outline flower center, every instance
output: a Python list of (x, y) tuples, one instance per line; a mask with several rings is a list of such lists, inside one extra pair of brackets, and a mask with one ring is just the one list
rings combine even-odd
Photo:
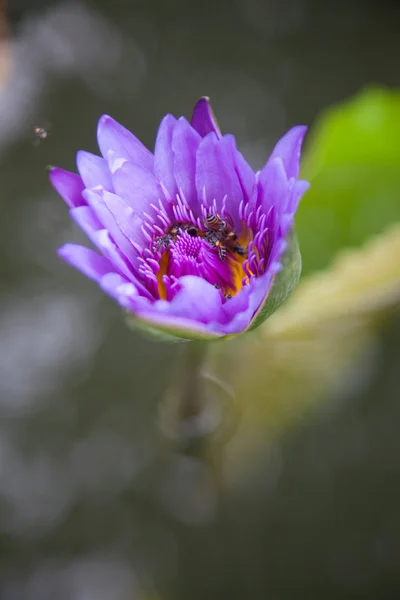
[(194, 264), (201, 261), (201, 255), (203, 248), (203, 239), (197, 235), (197, 229), (193, 228), (196, 233), (196, 237), (191, 236), (188, 231), (183, 230), (180, 234), (179, 232), (170, 245), (171, 258), (176, 262), (183, 260), (193, 261)]
[(179, 288), (179, 278), (186, 275), (195, 275), (203, 278), (220, 290), (222, 297), (226, 300), (232, 297), (241, 289), (247, 278), (243, 265), (247, 255), (247, 249), (239, 244), (236, 234), (229, 228), (224, 228), (225, 221), (219, 220), (211, 224), (211, 215), (208, 214), (209, 224), (205, 218), (205, 229), (201, 230), (198, 226), (192, 223), (175, 223), (168, 229), (166, 233), (155, 240), (158, 257), (159, 268), (157, 274), (157, 280), (158, 294), (160, 298), (170, 300)]

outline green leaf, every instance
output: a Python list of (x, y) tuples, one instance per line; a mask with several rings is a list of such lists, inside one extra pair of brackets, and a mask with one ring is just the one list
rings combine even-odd
[(302, 177), (311, 181), (311, 187), (302, 201), (296, 219), (296, 227), (303, 259), (303, 274), (326, 267), (340, 248), (361, 245), (370, 237), (383, 231), (390, 223), (400, 220), (400, 92), (379, 88), (369, 88), (347, 102), (327, 110), (317, 122), (309, 140), (303, 163)]
[(296, 287), (300, 277), (302, 265), (302, 260), (296, 235), (293, 230), (289, 235), (287, 239), (288, 246), (281, 260), (283, 269), (275, 276), (270, 290), (264, 302), (259, 309), (250, 325), (248, 330), (251, 331), (260, 325), (279, 308), (284, 301), (291, 295)]

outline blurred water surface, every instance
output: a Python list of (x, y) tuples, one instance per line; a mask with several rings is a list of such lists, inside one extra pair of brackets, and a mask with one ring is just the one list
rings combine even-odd
[[(55, 249), (67, 240), (84, 241), (48, 182), (45, 166), (52, 163), (74, 171), (76, 150), (96, 151), (95, 128), (100, 114), (110, 113), (152, 148), (159, 121), (166, 112), (188, 116), (197, 97), (209, 94), (222, 129), (236, 133), (239, 146), (254, 168), (261, 168), (276, 139), (295, 123), (311, 124), (323, 108), (344, 99), (372, 81), (393, 87), (399, 84), (398, 70), (400, 10), (395, 3), (373, 1), (322, 3), (315, 0), (244, 0), (197, 3), (178, 0), (95, 1), (14, 0), (3, 13), (0, 73), (0, 167), (1, 171), (0, 276), (0, 598), (6, 600), (118, 600), (124, 598), (314, 598), (395, 598), (400, 594), (399, 557), (400, 444), (397, 433), (400, 418), (398, 360), (400, 345), (400, 323), (395, 321), (383, 331), (365, 385), (344, 390), (336, 403), (307, 418), (297, 430), (280, 439), (266, 439), (258, 464), (220, 489), (220, 474), (195, 456), (177, 452), (157, 428), (158, 403), (179, 359), (179, 347), (154, 344), (126, 330), (117, 307), (91, 283), (58, 260)], [(48, 128), (49, 136), (36, 145), (33, 127)]]

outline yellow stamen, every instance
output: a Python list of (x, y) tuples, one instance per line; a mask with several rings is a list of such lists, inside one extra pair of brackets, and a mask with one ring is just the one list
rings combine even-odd
[(227, 260), (229, 260), (230, 267), (232, 276), (232, 287), (226, 288), (224, 293), (229, 294), (233, 297), (242, 289), (243, 285), (243, 281), (247, 279), (246, 273), (244, 272), (243, 265), (247, 257), (246, 257), (229, 252), (227, 255)]
[(239, 234), (238, 240), (240, 244), (241, 245), (247, 248), (248, 248), (249, 245), (253, 238), (253, 233), (251, 229), (250, 229), (245, 221), (242, 221), (241, 224), (242, 224), (241, 231), (240, 236)]
[(157, 274), (158, 290), (160, 299), (167, 300), (166, 287), (162, 279), (165, 274), (166, 276), (168, 267), (169, 255), (168, 251), (164, 251), (160, 260), (159, 264), (160, 268)]
[[(237, 294), (242, 288), (244, 284), (248, 285), (248, 278), (243, 268), (243, 264), (247, 259), (247, 257), (234, 253), (230, 253), (229, 255), (231, 270), (233, 277), (233, 283), (232, 288), (230, 288), (226, 291), (233, 296)], [(238, 238), (238, 243), (243, 247), (247, 248), (253, 236), (252, 231), (245, 222), (242, 222), (242, 228), (240, 236)]]

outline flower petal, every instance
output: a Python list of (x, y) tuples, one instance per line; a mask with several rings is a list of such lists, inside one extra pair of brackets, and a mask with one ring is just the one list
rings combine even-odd
[(196, 163), (196, 186), (199, 199), (203, 199), (204, 193), (208, 206), (212, 206), (214, 199), (218, 213), (223, 209), (225, 196), (227, 196), (226, 203), (226, 208), (233, 218), (237, 228), (240, 225), (235, 218), (238, 213), (238, 208), (243, 198), (242, 192), (238, 177), (235, 170), (231, 153), (227, 143), (222, 140), (218, 141), (214, 133), (209, 133), (202, 141), (197, 152)]
[(114, 271), (114, 268), (108, 259), (85, 247), (79, 245), (67, 243), (58, 250), (58, 255), (64, 260), (79, 270), (85, 275), (91, 279), (98, 281), (107, 273)]
[(70, 214), (72, 218), (86, 234), (91, 241), (105, 257), (109, 259), (115, 269), (129, 280), (132, 281), (136, 274), (132, 266), (120, 250), (112, 239), (107, 229), (105, 229), (98, 219), (91, 207), (86, 206), (71, 209)]
[(76, 174), (56, 167), (52, 167), (49, 173), (49, 177), (52, 185), (70, 208), (86, 205), (84, 198), (82, 197), (82, 193), (85, 187), (81, 178)]
[(228, 134), (224, 136), (225, 144), (229, 146), (231, 150), (235, 170), (238, 176), (245, 202), (251, 199), (256, 190), (256, 178), (253, 170), (242, 155), (237, 149), (235, 139), (233, 135)]
[(223, 305), (223, 309), (227, 319), (227, 323), (223, 327), (223, 331), (225, 335), (237, 334), (249, 328), (258, 311), (265, 301), (269, 294), (274, 277), (280, 268), (279, 262), (275, 262), (264, 274), (257, 278), (253, 276), (248, 285), (243, 287), (240, 293), (235, 296)]
[(107, 229), (120, 250), (128, 260), (131, 265), (135, 267), (137, 260), (138, 250), (135, 246), (123, 233), (117, 223), (112, 213), (106, 205), (102, 195), (102, 190), (85, 190), (83, 193), (85, 198), (103, 225), (103, 227)]
[(151, 204), (158, 204), (159, 199), (164, 200), (164, 196), (162, 192), (161, 188), (153, 174), (136, 163), (125, 162), (112, 175), (113, 182), (115, 193), (125, 200), (134, 211), (142, 218), (144, 213), (152, 214)]
[(108, 115), (103, 115), (100, 119), (98, 125), (97, 135), (99, 147), (104, 158), (108, 160), (108, 154), (109, 150), (115, 151), (116, 155), (127, 160), (134, 161), (146, 169), (153, 170), (154, 161), (152, 153), (128, 130)]
[[(81, 228), (96, 247), (101, 251), (103, 255), (107, 257), (113, 265), (115, 269), (130, 281), (136, 278), (136, 272), (132, 265), (119, 249), (111, 237), (107, 229), (105, 229), (90, 206), (83, 206), (69, 210), (72, 218)], [(150, 296), (144, 287), (142, 291), (146, 296)]]
[(154, 157), (154, 173), (156, 177), (166, 188), (170, 194), (171, 198), (175, 198), (177, 192), (177, 188), (174, 176), (173, 163), (174, 165), (174, 157), (172, 147), (172, 134), (177, 121), (172, 115), (167, 114), (163, 119), (158, 130), (155, 146)]
[(143, 233), (142, 227), (143, 221), (125, 200), (115, 194), (105, 191), (101, 194), (105, 204), (112, 214), (117, 224), (121, 231), (130, 242), (143, 248), (148, 243)]
[(258, 307), (262, 304), (263, 294), (261, 288), (259, 287), (252, 293), (249, 291), (248, 301), (249, 299), (249, 304), (246, 310), (240, 313), (236, 313), (231, 321), (224, 329), (226, 334), (233, 335), (243, 332), (248, 329), (257, 311)]
[(295, 126), (286, 133), (279, 141), (276, 145), (272, 153), (268, 162), (274, 160), (277, 156), (282, 159), (288, 180), (293, 177), (297, 179), (299, 172), (299, 168), (301, 149), (303, 139), (307, 131), (307, 126)]
[(96, 244), (96, 232), (102, 229), (103, 226), (92, 209), (92, 208), (87, 205), (71, 209), (70, 214), (71, 218), (75, 221), (82, 230), (93, 243)]
[(192, 127), (198, 132), (201, 137), (205, 137), (208, 133), (213, 132), (215, 133), (218, 139), (221, 138), (221, 133), (211, 108), (209, 98), (205, 96), (199, 99), (194, 108), (191, 123)]
[(179, 193), (182, 189), (183, 194), (186, 199), (189, 206), (192, 207), (196, 205), (197, 195), (195, 182), (196, 164), (196, 153), (202, 138), (190, 125), (185, 118), (181, 117), (178, 121), (173, 133), (172, 142), (172, 147), (174, 155), (174, 174)]
[(310, 187), (310, 182), (303, 180), (298, 180), (294, 185), (291, 197), (288, 205), (287, 212), (294, 214), (296, 211), (300, 200), (304, 194)]
[(120, 297), (120, 288), (124, 285), (129, 284), (129, 281), (117, 273), (108, 273), (102, 277), (100, 281), (100, 286), (105, 292), (118, 301), (119, 301)]
[(131, 310), (139, 321), (144, 321), (152, 327), (162, 329), (172, 335), (188, 339), (200, 337), (212, 339), (223, 335), (223, 325), (216, 320), (217, 316), (226, 322), (225, 316), (221, 308), (222, 307), (220, 293), (210, 284), (201, 278), (193, 276), (184, 276), (180, 280), (182, 287), (172, 301), (159, 300), (152, 304), (145, 305), (142, 300), (140, 304), (133, 298)]
[(248, 327), (254, 315), (268, 293), (273, 279), (273, 275), (272, 270), (265, 273), (259, 278), (253, 277), (248, 285), (242, 288), (241, 292), (224, 304), (223, 308), (229, 322), (223, 330), (230, 334), (237, 333)]
[(261, 205), (263, 213), (268, 214), (271, 207), (275, 207), (278, 214), (287, 208), (287, 197), (290, 192), (289, 189), (286, 173), (284, 166), (283, 161), (279, 156), (269, 160), (259, 175), (259, 191), (258, 204)]
[(220, 292), (211, 284), (198, 276), (188, 275), (180, 278), (179, 282), (182, 287), (170, 302), (162, 301), (157, 301), (155, 304), (157, 309), (161, 312), (206, 323), (216, 323), (220, 319), (226, 321), (222, 308), (221, 297)]
[(105, 159), (85, 151), (78, 151), (77, 156), (77, 167), (86, 188), (92, 188), (100, 185), (109, 191), (113, 191), (111, 175), (109, 171), (108, 163)]

